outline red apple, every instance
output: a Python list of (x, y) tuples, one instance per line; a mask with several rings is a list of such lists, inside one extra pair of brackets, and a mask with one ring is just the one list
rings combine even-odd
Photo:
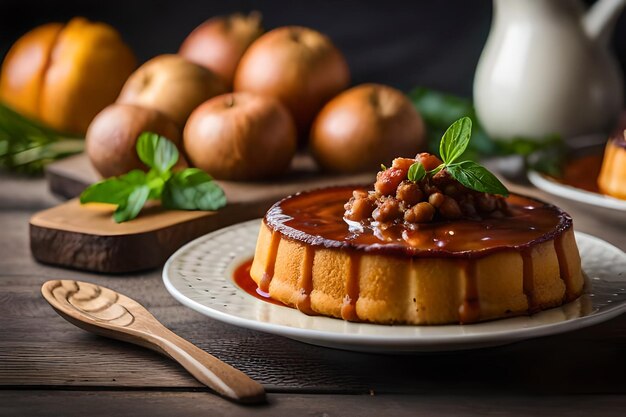
[(396, 157), (414, 157), (417, 152), (426, 150), (426, 143), (424, 123), (420, 115), (406, 96), (401, 92), (391, 87), (375, 84), (364, 84), (352, 88), (342, 93), (326, 104), (315, 120), (311, 130), (310, 146), (315, 159), (322, 168), (329, 171), (341, 173), (352, 173), (378, 169), (381, 163), (388, 163)]
[(117, 100), (118, 103), (138, 105), (160, 111), (169, 117), (182, 129), (188, 117), (197, 106), (208, 99), (225, 92), (226, 88), (219, 77), (207, 69), (191, 62), (177, 55), (160, 55), (146, 62), (131, 75), (126, 82)]
[(329, 38), (319, 32), (305, 27), (291, 26), (275, 29), (265, 34), (253, 43), (244, 54), (236, 71), (234, 85), (235, 91), (245, 91), (277, 98), (285, 105), (294, 117), (300, 135), (305, 135), (313, 118), (326, 102), (349, 85), (349, 69), (343, 56)]
[(241, 58), (246, 50), (263, 32), (260, 13), (254, 11), (247, 16), (238, 13), (227, 16), (214, 17), (204, 22), (188, 35), (180, 47), (178, 54), (191, 61), (207, 68), (221, 77), (227, 86), (232, 86), (235, 70)]
[(183, 137), (183, 145), (191, 164), (206, 171), (217, 179), (234, 180), (259, 180), (274, 177), (283, 173), (288, 169), (296, 148), (296, 129), (290, 114), (279, 101), (273, 98), (247, 93), (233, 93), (219, 96), (205, 102), (192, 113), (185, 127)]
[(133, 169), (148, 169), (139, 159), (136, 152), (136, 143), (140, 134), (147, 131), (156, 133), (165, 137), (178, 145), (180, 141), (180, 132), (175, 123), (159, 111), (126, 104), (112, 104), (100, 112), (94, 119), (87, 130), (86, 139), (86, 152), (96, 170), (104, 177), (119, 176)]

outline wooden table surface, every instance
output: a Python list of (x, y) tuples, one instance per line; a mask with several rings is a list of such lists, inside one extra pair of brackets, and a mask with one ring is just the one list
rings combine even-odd
[[(183, 307), (165, 291), (160, 270), (126, 276), (104, 276), (40, 265), (31, 258), (28, 237), (28, 218), (35, 212), (59, 202), (49, 194), (44, 179), (29, 179), (0, 174), (0, 389), (0, 416), (172, 416), (243, 415), (282, 416), (334, 416), (429, 415), (462, 416), (488, 415), (581, 416), (624, 415), (626, 408), (626, 314), (596, 326), (569, 333), (522, 342), (502, 347), (455, 353), (420, 355), (375, 355), (327, 349), (223, 324)], [(89, 334), (67, 323), (48, 306), (38, 291), (44, 280), (66, 278), (89, 281), (118, 290), (143, 303), (153, 314), (172, 330), (263, 383), (269, 393), (269, 404), (259, 407), (243, 407), (214, 396), (172, 362), (151, 351)], [(626, 217), (557, 199), (550, 199), (573, 214), (576, 229), (596, 235), (626, 251)], [(545, 199), (551, 198), (523, 184), (514, 188)]]

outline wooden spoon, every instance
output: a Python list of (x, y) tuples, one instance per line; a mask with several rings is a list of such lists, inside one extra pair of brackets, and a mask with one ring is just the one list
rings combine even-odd
[(93, 333), (150, 348), (167, 356), (178, 362), (198, 380), (222, 396), (241, 403), (259, 403), (265, 401), (264, 388), (242, 372), (223, 362), (175, 334), (165, 327), (138, 302), (112, 290), (90, 283), (68, 280), (52, 280), (44, 283), (42, 287), (42, 295), (59, 314), (71, 323)]

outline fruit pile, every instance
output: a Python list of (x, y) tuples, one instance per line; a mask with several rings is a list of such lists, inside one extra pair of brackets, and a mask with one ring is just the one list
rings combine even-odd
[(298, 147), (308, 148), (322, 170), (340, 173), (374, 171), (382, 161), (398, 156), (412, 156), (426, 147), (423, 119), (405, 95), (392, 87), (376, 84), (364, 84), (349, 88), (350, 72), (344, 57), (328, 37), (313, 29), (297, 26), (279, 27), (264, 34), (259, 13), (236, 14), (208, 19), (185, 38), (177, 54), (158, 55), (134, 70), (135, 59), (114, 28), (77, 17), (66, 25), (50, 24), (35, 29), (18, 40), (5, 58), (0, 79), (0, 100), (21, 113), (62, 131), (86, 133), (86, 151), (95, 168), (105, 177), (121, 175), (133, 169), (147, 169), (134, 150), (141, 132), (154, 132), (171, 140), (181, 151), (180, 166), (189, 165), (203, 169), (218, 179), (249, 181), (278, 177), (286, 172)]

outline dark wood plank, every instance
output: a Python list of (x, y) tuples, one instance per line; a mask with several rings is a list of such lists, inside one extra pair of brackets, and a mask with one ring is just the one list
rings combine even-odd
[(585, 417), (622, 416), (626, 403), (626, 396), (550, 396), (534, 397), (521, 395), (513, 396), (466, 396), (448, 395), (426, 396), (376, 395), (353, 395), (349, 396), (327, 395), (270, 394), (266, 405), (251, 407), (239, 406), (209, 394), (197, 392), (156, 392), (50, 391), (11, 391), (0, 391), (0, 415), (12, 416), (37, 417), (130, 416), (168, 417), (174, 415), (189, 417), (254, 415), (259, 416), (336, 416), (351, 415), (365, 417), (370, 416), (423, 417), (430, 416), (455, 417), (496, 415), (503, 417), (530, 416), (549, 417), (564, 415), (571, 417)]
[(191, 240), (222, 227), (262, 216), (269, 207), (272, 202), (261, 202), (253, 204), (231, 204), (226, 208), (213, 212), (201, 211), (165, 210), (159, 206), (154, 206), (144, 209), (141, 216), (131, 221), (118, 224), (111, 219), (114, 210), (114, 206), (97, 204), (83, 206), (76, 198), (65, 203), (37, 213), (30, 219), (30, 245), (33, 256), (40, 262), (71, 268), (104, 273), (122, 273), (139, 271), (159, 267), (178, 249)]
[[(95, 336), (76, 328), (58, 316), (39, 295), (38, 288), (47, 277), (3, 276), (0, 281), (3, 290), (0, 304), (0, 385), (51, 386), (148, 387), (177, 387), (196, 388), (201, 386), (177, 365), (153, 352), (131, 345)], [(265, 385), (270, 391), (301, 390), (308, 392), (367, 393), (368, 387), (337, 359), (332, 359), (334, 350), (322, 349), (277, 337), (236, 328), (207, 318), (181, 306), (167, 294), (157, 272), (143, 276), (90, 277), (89, 281), (120, 290), (148, 307), (156, 317), (172, 330), (221, 359), (242, 370)]]

